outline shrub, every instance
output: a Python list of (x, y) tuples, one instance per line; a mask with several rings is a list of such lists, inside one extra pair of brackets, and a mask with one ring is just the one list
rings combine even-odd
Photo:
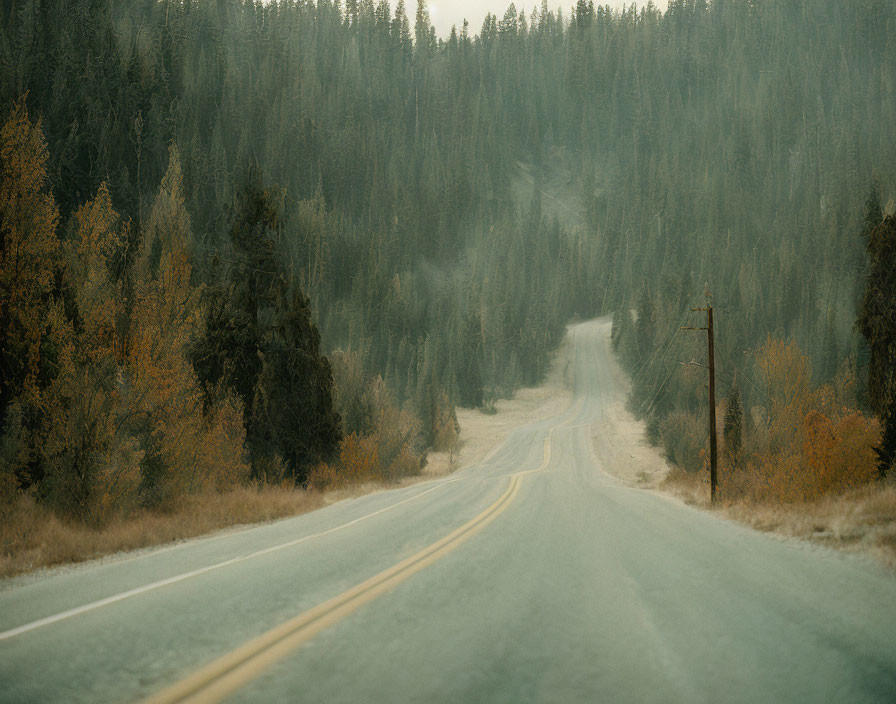
[(370, 436), (360, 436), (356, 433), (351, 433), (341, 440), (338, 460), (334, 463), (320, 463), (310, 472), (308, 480), (309, 486), (316, 490), (335, 489), (374, 480), (380, 472), (380, 462), (376, 439)]
[(870, 419), (857, 412), (853, 412), (838, 420), (833, 420), (815, 410), (805, 416), (802, 429), (803, 439), (802, 453), (804, 464), (800, 479), (803, 499), (810, 499), (827, 493), (840, 493), (870, 483), (877, 475), (877, 456), (874, 449), (880, 444), (881, 430), (880, 423), (875, 419)]
[(433, 449), (437, 451), (449, 451), (454, 448), (459, 436), (459, 427), (454, 406), (450, 402), (446, 393), (442, 391), (438, 397), (433, 420)]
[[(343, 420), (345, 432), (354, 438), (341, 446), (341, 456), (337, 462), (320, 465), (313, 470), (310, 484), (318, 489), (373, 480), (392, 482), (419, 474), (424, 461), (422, 424), (418, 416), (407, 409), (400, 408), (394, 395), (381, 376), (365, 376), (362, 356), (358, 353), (339, 350), (332, 355), (335, 383), (334, 403)], [(453, 409), (445, 398), (438, 410), (435, 443), (449, 448), (457, 439), (457, 425)], [(342, 455), (348, 449), (350, 455), (362, 446), (375, 452), (376, 465), (368, 471), (359, 473), (357, 469), (358, 459)]]
[[(224, 395), (223, 399), (211, 408), (205, 420), (204, 431), (200, 439), (202, 445), (198, 448), (197, 467), (199, 478), (199, 485), (204, 489), (211, 489), (218, 492), (226, 491), (247, 483), (250, 476), (251, 469), (246, 457), (245, 440), (245, 426), (239, 401), (234, 395)], [(286, 473), (286, 466), (281, 461), (277, 468), (281, 479)]]
[(757, 452), (743, 468), (725, 466), (720, 473), (721, 496), (727, 501), (745, 501), (757, 503), (796, 503), (816, 500), (827, 495), (840, 494), (872, 483), (876, 475), (876, 448), (880, 442), (881, 430), (879, 422), (856, 411), (851, 411), (840, 417), (831, 417), (814, 408), (807, 413), (794, 435), (795, 441), (776, 453)]
[(675, 411), (668, 415), (661, 425), (660, 434), (669, 461), (689, 472), (695, 472), (701, 469), (703, 462), (702, 454), (706, 443), (706, 431), (707, 423), (695, 414), (687, 411)]

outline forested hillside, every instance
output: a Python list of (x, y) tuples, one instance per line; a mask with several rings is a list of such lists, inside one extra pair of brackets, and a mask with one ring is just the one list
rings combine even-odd
[[(540, 8), (488, 17), (481, 28), (460, 27), (445, 39), (434, 36), (423, 1), (414, 8), (369, 0), (256, 2), (232, 0), (7, 0), (2, 3), (0, 101), (9, 120), (3, 143), (4, 334), (22, 344), (4, 347), (2, 407), (5, 449), (19, 485), (53, 494), (44, 437), (77, 432), (47, 424), (63, 372), (37, 352), (67, 325), (88, 377), (102, 364), (110, 399), (99, 456), (130, 447), (138, 503), (159, 500), (159, 478), (184, 459), (165, 456), (165, 434), (188, 417), (248, 448), (239, 476), (308, 478), (319, 463), (352, 451), (390, 465), (389, 477), (415, 472), (426, 446), (451, 444), (454, 404), (479, 406), (539, 378), (569, 319), (619, 311), (615, 339), (634, 376), (636, 409), (651, 418), (655, 437), (674, 411), (696, 423), (707, 414), (700, 376), (681, 371), (677, 362), (703, 358), (702, 340), (678, 333), (707, 286), (715, 304), (725, 394), (738, 376), (745, 409), (767, 405), (753, 359), (769, 335), (797, 342), (809, 357), (814, 384), (866, 377), (870, 355), (855, 327), (868, 263), (863, 235), (878, 225), (896, 193), (896, 5), (886, 0), (672, 0), (665, 14), (648, 5), (615, 12), (582, 0), (566, 15)], [(191, 389), (172, 416), (132, 415), (140, 367), (135, 358), (141, 322), (151, 320), (146, 288), (171, 284), (195, 302), (167, 370)], [(22, 204), (17, 188), (50, 209), (41, 221), (58, 239), (59, 256), (35, 244), (37, 290), (16, 323), (8, 310), (22, 283), (8, 273)], [(86, 284), (80, 271), (94, 271), (77, 249), (96, 228), (90, 212), (112, 213), (102, 235), (102, 282)], [(88, 332), (85, 291), (112, 298), (108, 339)], [(46, 139), (46, 179), (22, 184), (21, 159), (42, 160), (39, 135)], [(67, 471), (78, 473), (86, 461), (61, 440)], [(330, 401), (331, 363), (319, 356), (317, 331), (336, 373), (335, 405)], [(297, 393), (310, 378), (318, 400)], [(293, 438), (294, 429), (314, 426), (307, 439)], [(852, 403), (864, 404), (861, 382)], [(180, 278), (160, 276), (169, 264)]]

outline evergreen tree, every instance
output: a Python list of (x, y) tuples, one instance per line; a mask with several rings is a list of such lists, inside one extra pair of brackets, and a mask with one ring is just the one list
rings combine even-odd
[(743, 424), (743, 412), (739, 389), (735, 381), (727, 399), (727, 406), (724, 418), (723, 433), (726, 454), (730, 462), (735, 465), (740, 454), (742, 444)]
[(340, 418), (333, 406), (333, 376), (329, 362), (320, 350), (320, 336), (312, 320), (307, 298), (299, 291), (286, 291), (287, 300), (279, 300), (267, 341), (261, 353), (263, 359), (252, 411), (250, 439), (254, 442), (256, 452), (261, 449), (282, 458), (296, 483), (304, 483), (311, 467), (332, 457), (342, 436)]
[(258, 351), (264, 349), (266, 333), (271, 323), (276, 302), (286, 296), (286, 281), (273, 243), (280, 226), (280, 214), (273, 194), (263, 188), (257, 170), (251, 169), (246, 186), (236, 200), (230, 233), (231, 257), (229, 270), (210, 289), (206, 301), (205, 335), (193, 348), (192, 361), (207, 398), (212, 399), (220, 388), (231, 390), (241, 399), (249, 440), (253, 443), (252, 418), (258, 379), (263, 364)]
[[(884, 219), (879, 194), (875, 183), (866, 199), (860, 237), (861, 248), (855, 270), (853, 286), (855, 299), (855, 314), (860, 320), (863, 315), (864, 300), (869, 283), (870, 269), (873, 263), (870, 259), (872, 234)], [(871, 357), (870, 342), (864, 334), (856, 342), (856, 367), (857, 377), (856, 392), (858, 400), (863, 408), (871, 408), (869, 385)]]
[(620, 342), (620, 338), (622, 331), (623, 319), (623, 312), (618, 307), (613, 313), (612, 317), (611, 332), (611, 345), (614, 351), (618, 350)]
[(642, 359), (645, 358), (650, 354), (654, 338), (654, 305), (648, 289), (645, 285), (641, 291), (638, 301), (637, 314), (637, 319), (635, 327), (635, 339), (637, 347), (637, 356)]
[(256, 477), (269, 478), (268, 469), (285, 462), (286, 471), (297, 483), (303, 483), (311, 466), (329, 459), (341, 438), (341, 422), (332, 405), (332, 374), (328, 360), (321, 353), (319, 332), (313, 322), (307, 297), (287, 283), (276, 244), (282, 237), (281, 194), (264, 188), (254, 167), (236, 206), (231, 235), (233, 262), (225, 281), (214, 286), (207, 300), (205, 335), (192, 349), (193, 365), (205, 391), (206, 403), (213, 402), (222, 392), (235, 394), (241, 401), (247, 440)]
[(884, 424), (883, 442), (879, 451), (881, 476), (886, 475), (896, 458), (896, 375), (896, 216), (889, 216), (871, 232), (868, 241), (869, 273), (859, 319), (857, 325), (868, 344), (870, 352), (870, 362), (868, 368), (868, 395), (871, 408)]

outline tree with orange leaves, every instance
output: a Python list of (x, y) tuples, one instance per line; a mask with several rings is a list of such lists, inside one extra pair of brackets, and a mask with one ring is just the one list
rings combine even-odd
[(771, 451), (775, 453), (792, 444), (795, 436), (810, 406), (812, 385), (812, 370), (810, 361), (794, 341), (787, 342), (768, 336), (765, 345), (756, 353), (756, 364), (765, 380), (769, 404), (768, 413), (768, 435)]
[(107, 187), (103, 183), (95, 198), (75, 212), (75, 235), (66, 245), (65, 287), (71, 291), (76, 313), (74, 320), (69, 319), (59, 304), (51, 310), (48, 332), (58, 350), (57, 374), (44, 395), (42, 406), (45, 425), (37, 448), (44, 470), (41, 493), (55, 509), (82, 519), (100, 522), (113, 513), (133, 505), (136, 495), (139, 457), (133, 444), (119, 432), (118, 419), (122, 411), (115, 351), (119, 345), (116, 324), (122, 305), (120, 284), (111, 273), (111, 262), (124, 240), (123, 228), (113, 208)]
[(56, 232), (59, 216), (58, 209), (47, 185), (47, 148), (40, 122), (31, 122), (24, 98), (15, 105), (9, 118), (0, 131), (0, 428), (6, 429), (7, 436), (16, 435), (14, 444), (18, 447), (7, 468), (16, 473), (20, 482), (31, 484), (40, 480), (40, 470), (31, 450), (33, 443), (30, 439), (40, 421), (41, 390), (55, 373), (54, 367), (59, 350), (54, 350), (46, 333), (58, 269), (60, 248)]
[[(169, 165), (143, 233), (141, 249), (134, 266), (134, 301), (127, 344), (126, 398), (132, 425), (140, 437), (145, 454), (142, 464), (142, 490), (144, 502), (152, 504), (168, 501), (178, 495), (247, 478), (248, 466), (244, 460), (244, 433), (239, 405), (225, 394), (204, 415), (202, 394), (188, 356), (189, 350), (201, 325), (199, 289), (192, 284), (190, 219), (184, 203), (180, 156), (173, 145), (169, 153)], [(211, 437), (217, 445), (217, 452), (207, 452)]]
[(876, 452), (881, 436), (880, 422), (856, 410), (837, 404), (835, 390), (827, 386), (813, 389), (811, 385), (811, 363), (795, 342), (786, 342), (769, 337), (766, 343), (756, 354), (757, 366), (767, 380), (766, 408), (763, 440), (752, 439), (746, 466), (724, 492), (729, 499), (746, 496), (755, 500), (793, 503), (814, 500), (828, 494), (839, 493), (869, 484), (875, 476)]

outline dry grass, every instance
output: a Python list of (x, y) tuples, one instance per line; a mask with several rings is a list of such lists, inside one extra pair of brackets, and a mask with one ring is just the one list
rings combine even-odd
[(688, 505), (703, 508), (710, 508), (710, 495), (708, 472), (703, 471), (694, 473), (688, 472), (678, 467), (672, 466), (659, 484), (658, 489), (675, 497)]
[(101, 528), (94, 528), (61, 519), (28, 497), (21, 497), (3, 511), (0, 534), (0, 579), (40, 568), (83, 561), (118, 552), (148, 547), (197, 536), (233, 526), (269, 521), (311, 511), (323, 505), (324, 501), (320, 494), (301, 491), (293, 488), (265, 486), (260, 488), (244, 487), (221, 493), (184, 497), (171, 511), (161, 512), (142, 511), (126, 520), (116, 520)]
[[(892, 569), (896, 569), (896, 483), (877, 483), (835, 495), (829, 495), (810, 501), (795, 503), (775, 503), (740, 500), (727, 502), (722, 495), (717, 511), (722, 515), (758, 530), (806, 540), (826, 546), (870, 555)], [(706, 471), (689, 473), (674, 467), (660, 486), (662, 490), (691, 505), (706, 509), (710, 508), (708, 475)]]
[(891, 568), (896, 568), (896, 487), (889, 485), (872, 485), (836, 496), (828, 496), (805, 504), (751, 505), (740, 503), (723, 506), (725, 515), (758, 529), (809, 540), (831, 547), (870, 554)]

